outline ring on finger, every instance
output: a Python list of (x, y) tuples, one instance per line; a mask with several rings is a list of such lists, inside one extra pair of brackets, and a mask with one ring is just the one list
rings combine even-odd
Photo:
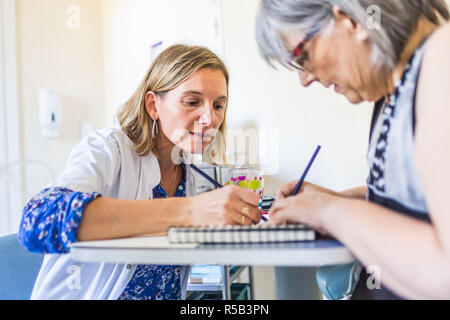
[(246, 220), (246, 216), (244, 215), (242, 215), (242, 223), (240, 224), (245, 225)]
[(250, 211), (250, 208), (248, 207), (246, 207), (242, 209), (241, 213), (244, 215), (249, 215)]

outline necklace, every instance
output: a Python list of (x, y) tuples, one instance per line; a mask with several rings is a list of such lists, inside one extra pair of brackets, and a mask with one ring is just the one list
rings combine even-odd
[[(175, 169), (174, 174), (171, 179), (168, 180), (168, 186), (166, 192), (168, 197), (170, 197), (175, 194), (177, 186), (178, 186), (178, 178), (177, 180), (178, 174), (178, 166), (176, 166)], [(165, 189), (164, 186), (163, 188)]]

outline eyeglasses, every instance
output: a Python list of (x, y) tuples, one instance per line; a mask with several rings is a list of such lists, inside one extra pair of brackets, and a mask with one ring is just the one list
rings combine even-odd
[(298, 59), (301, 55), (307, 42), (311, 40), (318, 32), (317, 30), (312, 30), (314, 31), (309, 32), (305, 37), (296, 47), (291, 55), (291, 59), (287, 62), (290, 66), (299, 71), (304, 72), (306, 71), (305, 67), (301, 65), (303, 64)]

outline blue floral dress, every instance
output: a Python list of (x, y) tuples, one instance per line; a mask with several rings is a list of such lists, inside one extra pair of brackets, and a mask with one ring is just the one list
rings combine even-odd
[[(181, 300), (181, 292), (180, 277), (183, 266), (169, 266), (147, 265), (139, 265), (136, 270), (135, 274), (122, 294), (120, 295), (119, 300)], [(153, 189), (153, 199), (164, 198), (168, 198), (168, 196), (164, 189), (159, 185)], [(179, 185), (176, 192), (175, 197), (186, 197), (186, 177)]]
[[(44, 190), (28, 202), (24, 210), (18, 237), (19, 241), (31, 252), (50, 254), (66, 254), (70, 252), (70, 245), (77, 241), (77, 234), (85, 208), (93, 201), (102, 195), (98, 193), (85, 193), (77, 192), (64, 188), (49, 188)], [(119, 300), (181, 300), (181, 289), (180, 278), (182, 266), (139, 265), (123, 293), (119, 296)], [(186, 170), (183, 165), (184, 179), (178, 186), (175, 197), (186, 197)], [(167, 192), (159, 185), (153, 189), (153, 199), (168, 198)]]

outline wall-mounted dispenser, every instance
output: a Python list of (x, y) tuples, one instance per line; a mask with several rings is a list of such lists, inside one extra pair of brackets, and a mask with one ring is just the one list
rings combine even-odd
[(39, 102), (40, 122), (42, 134), (43, 138), (47, 139), (51, 139), (59, 137), (59, 130), (61, 125), (62, 119), (62, 107), (60, 98), (57, 92), (47, 89), (43, 89), (39, 91)]

